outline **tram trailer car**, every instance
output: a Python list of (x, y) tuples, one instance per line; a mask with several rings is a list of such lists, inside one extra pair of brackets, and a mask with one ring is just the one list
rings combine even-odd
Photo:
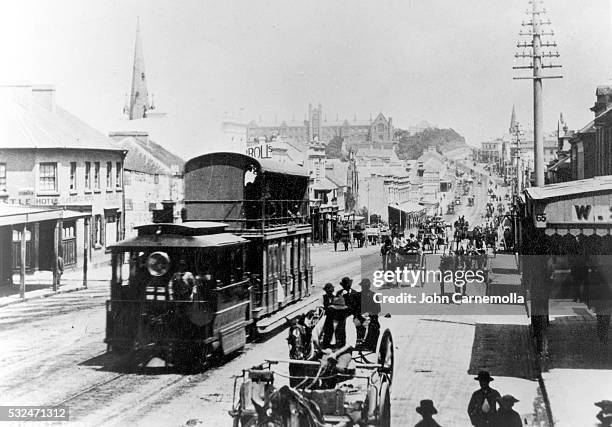
[(309, 302), (312, 285), (312, 270), (309, 247), (311, 232), (309, 221), (308, 174), (303, 168), (291, 164), (260, 160), (238, 153), (213, 153), (193, 158), (186, 163), (184, 173), (185, 197), (181, 223), (172, 223), (172, 213), (166, 213), (164, 221), (136, 227), (138, 235), (111, 246), (112, 256), (111, 298), (107, 303), (107, 319), (106, 340), (110, 351), (124, 352), (147, 347), (162, 349), (167, 360), (178, 362), (180, 357), (191, 359), (219, 354), (229, 354), (243, 347), (249, 335), (265, 334), (286, 323), (287, 318), (297, 317)]

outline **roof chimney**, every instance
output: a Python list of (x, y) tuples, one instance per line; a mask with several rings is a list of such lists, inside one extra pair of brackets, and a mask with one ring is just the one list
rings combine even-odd
[(55, 90), (54, 86), (50, 85), (37, 85), (32, 87), (32, 98), (33, 104), (38, 106), (49, 112), (55, 112)]

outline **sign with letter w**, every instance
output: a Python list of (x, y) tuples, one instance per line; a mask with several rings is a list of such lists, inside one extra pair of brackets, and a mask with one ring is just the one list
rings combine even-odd
[(612, 206), (594, 205), (573, 205), (571, 210), (572, 218), (572, 222), (579, 223), (612, 223)]

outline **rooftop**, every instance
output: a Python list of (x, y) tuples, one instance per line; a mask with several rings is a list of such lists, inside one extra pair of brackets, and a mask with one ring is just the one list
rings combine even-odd
[[(124, 169), (129, 170), (152, 174), (168, 174), (174, 172), (182, 172), (185, 163), (182, 159), (170, 152), (160, 145), (148, 139), (147, 132), (130, 135), (117, 142), (113, 143), (117, 147), (128, 151), (124, 163)], [(111, 136), (116, 134), (111, 133)]]
[[(106, 136), (64, 109), (54, 104), (53, 90), (45, 87), (40, 91), (41, 86), (24, 85), (20, 87), (8, 86), (0, 87), (0, 139), (4, 148), (33, 149), (72, 149), (105, 150), (119, 151)], [(39, 96), (46, 96), (45, 103), (40, 102)], [(33, 92), (41, 93), (34, 96)]]
[(602, 176), (593, 178), (559, 183), (546, 185), (542, 187), (533, 187), (525, 189), (525, 193), (528, 198), (535, 200), (544, 200), (566, 198), (570, 198), (577, 195), (604, 192), (612, 192), (612, 175)]

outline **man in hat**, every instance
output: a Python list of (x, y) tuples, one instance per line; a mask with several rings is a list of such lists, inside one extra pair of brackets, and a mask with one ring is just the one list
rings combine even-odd
[[(321, 349), (340, 348), (346, 344), (346, 321), (349, 316), (349, 309), (344, 299), (341, 295), (337, 295), (332, 298), (326, 310), (322, 333), (323, 338), (321, 344)], [(318, 335), (313, 332), (313, 336)]]
[(195, 281), (195, 277), (191, 272), (187, 271), (187, 264), (185, 260), (181, 259), (178, 264), (178, 271), (174, 274), (170, 283), (173, 300), (190, 300), (194, 289)]
[(479, 382), (481, 388), (473, 393), (468, 406), (468, 414), (472, 424), (476, 427), (494, 426), (493, 420), (496, 412), (497, 412), (496, 407), (498, 400), (501, 396), (497, 390), (492, 389), (489, 385), (494, 379), (488, 371), (480, 371), (477, 377), (473, 378)]
[(416, 424), (415, 427), (442, 427), (433, 419), (433, 415), (437, 414), (437, 411), (433, 404), (432, 400), (427, 399), (420, 401), (420, 406), (416, 408), (416, 412), (420, 414), (423, 419)]
[(323, 288), (324, 293), (321, 297), (320, 302), (319, 300), (320, 305), (324, 308), (325, 313), (327, 314), (327, 310), (331, 303), (332, 303), (334, 296), (334, 287), (332, 283), (326, 283)]
[[(339, 371), (350, 369), (352, 358), (352, 350), (355, 348), (357, 339), (354, 327), (346, 329), (346, 323), (349, 317), (348, 308), (345, 303), (344, 299), (341, 295), (335, 297), (328, 308), (329, 315), (325, 316), (323, 330), (321, 330), (320, 321), (313, 330), (311, 337), (313, 348), (321, 350), (324, 355), (327, 364), (333, 363)], [(319, 344), (321, 335), (323, 338)]]
[(601, 425), (605, 427), (612, 426), (612, 401), (608, 400), (603, 400), (594, 404), (600, 408), (601, 408), (600, 412), (595, 416), (601, 423)]
[(349, 315), (357, 316), (358, 317), (361, 313), (361, 302), (360, 293), (352, 289), (352, 279), (346, 276), (341, 279), (340, 285), (342, 289), (338, 291), (337, 296), (343, 296), (346, 304), (349, 310)]
[(381, 246), (381, 252), (383, 267), (384, 270), (387, 270), (388, 265), (389, 261), (390, 255), (393, 250), (391, 239), (387, 236), (383, 239), (383, 243)]
[(357, 337), (357, 346), (366, 349), (376, 349), (377, 340), (379, 335), (380, 327), (378, 316), (381, 310), (380, 304), (374, 300), (375, 293), (371, 291), (371, 280), (365, 277), (360, 283), (361, 291), (359, 292), (360, 298), (360, 304), (359, 308), (360, 315), (354, 317), (354, 322), (356, 327)]
[(495, 415), (494, 421), (493, 425), (497, 427), (522, 427), (522, 421), (519, 414), (511, 408), (519, 401), (511, 395), (505, 395), (498, 400), (500, 407), (498, 411)]

